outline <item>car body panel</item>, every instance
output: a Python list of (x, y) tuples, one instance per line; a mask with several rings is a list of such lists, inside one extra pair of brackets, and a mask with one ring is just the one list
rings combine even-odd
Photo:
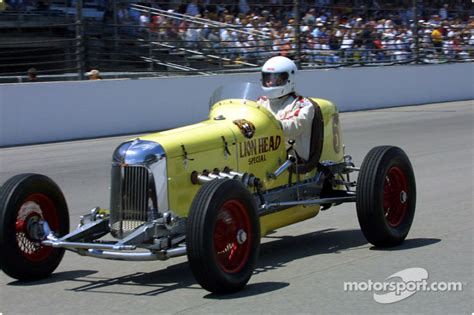
[[(175, 214), (182, 217), (186, 217), (195, 195), (202, 186), (191, 183), (191, 176), (193, 172), (203, 173), (228, 168), (241, 173), (251, 173), (261, 180), (264, 189), (269, 190), (288, 185), (289, 171), (274, 179), (269, 177), (287, 158), (287, 154), (281, 125), (267, 109), (253, 101), (238, 99), (227, 99), (214, 104), (211, 108), (208, 120), (192, 125), (138, 137), (142, 140), (158, 142), (166, 152), (167, 160), (167, 175), (168, 195), (168, 202), (170, 210)], [(343, 157), (337, 107), (327, 100), (313, 98), (312, 100), (320, 107), (324, 121), (324, 140), (321, 160), (341, 161)], [(282, 211), (262, 216), (260, 220), (262, 236), (275, 229), (317, 216), (320, 206), (295, 206)], [(252, 124), (255, 131), (251, 137), (245, 135), (235, 122), (243, 119)], [(316, 169), (300, 176), (300, 180), (311, 178), (316, 173)], [(296, 176), (292, 176), (292, 181), (296, 182)]]

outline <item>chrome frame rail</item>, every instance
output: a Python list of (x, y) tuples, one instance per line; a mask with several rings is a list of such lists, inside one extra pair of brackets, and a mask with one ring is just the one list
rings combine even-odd
[(356, 202), (356, 196), (349, 196), (347, 197), (323, 198), (324, 199), (312, 199), (297, 201), (291, 201), (283, 202), (271, 203), (266, 205), (266, 208), (281, 207), (288, 207), (302, 205), (318, 205), (328, 203)]
[(89, 249), (86, 251), (79, 252), (79, 254), (96, 258), (113, 260), (132, 261), (146, 261), (165, 260), (170, 258), (182, 256), (186, 255), (186, 246), (179, 246), (179, 247), (167, 250), (163, 250), (158, 252), (154, 252), (148, 251), (149, 252), (129, 253), (131, 252), (125, 253), (111, 251), (107, 251), (95, 249)]
[(356, 202), (356, 195), (349, 195), (349, 196), (339, 197), (326, 198), (316, 199), (310, 199), (294, 201), (288, 201), (269, 203), (262, 205), (259, 211), (259, 216), (261, 216), (284, 210), (290, 207), (295, 206), (304, 205), (308, 206), (313, 205), (319, 205), (326, 204), (339, 203)]
[(104, 259), (131, 261), (143, 261), (166, 260), (170, 258), (182, 256), (186, 255), (186, 246), (182, 245), (177, 247), (164, 250), (154, 251), (149, 250), (141, 252), (121, 252), (124, 251), (136, 250), (138, 246), (132, 245), (117, 245), (119, 242), (115, 244), (93, 243), (71, 242), (55, 239), (50, 236), (47, 240), (42, 241), (42, 245), (57, 248), (64, 248), (76, 252), (81, 255)]
[(82, 249), (105, 250), (113, 250), (117, 251), (126, 250), (135, 250), (137, 246), (133, 245), (118, 245), (114, 244), (94, 243), (71, 242), (67, 241), (63, 241), (59, 239), (49, 239), (42, 242), (42, 245), (49, 246), (56, 248), (77, 249)]
[[(166, 236), (163, 237), (163, 246), (159, 241), (162, 239), (155, 239), (155, 222), (144, 224), (136, 229), (126, 237), (116, 242), (94, 242), (93, 240), (100, 238), (109, 232), (109, 218), (97, 219), (97, 207), (89, 214), (81, 218), (81, 224), (77, 229), (66, 235), (60, 238), (56, 238), (45, 221), (44, 224), (44, 235), (49, 235), (40, 243), (44, 246), (56, 248), (63, 248), (78, 253), (79, 255), (88, 256), (105, 259), (135, 261), (141, 261), (164, 260), (174, 257), (186, 255), (186, 247), (184, 244), (185, 236), (177, 236), (171, 239)], [(141, 244), (146, 244), (151, 240), (155, 240), (155, 244), (150, 244), (149, 249)], [(129, 252), (137, 249), (141, 250), (137, 252)], [(82, 241), (87, 239), (89, 242)]]

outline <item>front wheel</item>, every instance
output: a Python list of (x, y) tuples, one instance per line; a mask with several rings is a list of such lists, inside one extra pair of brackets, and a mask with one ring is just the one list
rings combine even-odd
[(64, 254), (64, 249), (53, 248), (41, 245), (41, 240), (45, 237), (41, 224), (46, 221), (51, 230), (55, 232), (57, 236), (62, 236), (67, 234), (69, 230), (69, 218), (67, 205), (64, 197), (60, 189), (52, 180), (45, 176), (36, 174), (22, 174), (10, 178), (0, 189), (0, 246), (1, 250), (0, 261), (0, 267), (8, 276), (21, 280), (35, 280), (47, 277), (57, 268)]
[(260, 243), (260, 229), (255, 202), (250, 192), (237, 180), (222, 179), (216, 179), (204, 185), (197, 194), (192, 204), (188, 218), (186, 239), (188, 260), (192, 271), (199, 284), (205, 289), (214, 293), (232, 293), (240, 290), (248, 283), (256, 264)]
[(416, 187), (414, 173), (409, 159), (403, 150), (397, 147), (389, 146), (379, 146), (370, 150), (362, 163), (357, 183), (356, 200), (357, 215), (361, 229), (367, 240), (375, 246), (385, 247), (396, 246), (404, 241), (411, 227), (415, 212), (416, 200)]

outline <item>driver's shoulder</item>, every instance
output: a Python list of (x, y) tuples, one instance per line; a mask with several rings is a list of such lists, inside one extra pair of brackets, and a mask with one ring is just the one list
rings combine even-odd
[(269, 102), (269, 98), (267, 96), (263, 95), (261, 96), (259, 96), (256, 101), (256, 102), (262, 104), (260, 103), (264, 103)]
[(294, 104), (298, 105), (299, 107), (312, 106), (313, 106), (313, 102), (308, 98), (304, 97), (305, 96), (295, 94), (293, 97), (294, 99)]

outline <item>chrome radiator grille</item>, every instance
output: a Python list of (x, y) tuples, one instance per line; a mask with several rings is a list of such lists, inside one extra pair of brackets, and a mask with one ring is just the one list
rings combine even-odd
[(111, 232), (115, 237), (122, 238), (139, 226), (147, 221), (148, 200), (148, 196), (150, 188), (150, 177), (148, 169), (142, 166), (123, 166), (113, 165), (112, 170), (111, 201)]

